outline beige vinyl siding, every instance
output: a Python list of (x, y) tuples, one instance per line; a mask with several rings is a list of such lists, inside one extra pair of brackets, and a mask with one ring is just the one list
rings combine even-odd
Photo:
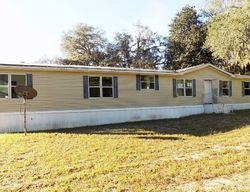
[(239, 103), (237, 102), (245, 103), (250, 102), (250, 96), (242, 96), (242, 81), (250, 82), (250, 79), (246, 80), (235, 80), (232, 82), (233, 86), (233, 95), (232, 95), (235, 101), (234, 103)]
[(228, 81), (233, 80), (229, 76), (219, 71), (215, 70), (211, 68), (203, 68), (205, 69), (198, 70), (187, 74), (183, 76), (183, 78), (188, 79), (196, 79), (196, 100), (199, 104), (203, 104), (204, 92), (204, 80), (212, 80), (215, 82), (217, 89), (217, 102), (220, 103), (223, 101), (226, 101), (227, 103), (231, 103), (232, 97), (223, 97), (223, 98), (219, 96), (219, 80)]
[[(38, 92), (38, 96), (34, 99), (28, 101), (28, 111), (44, 111), (63, 110), (86, 109), (109, 108), (132, 107), (150, 107), (159, 106), (192, 105), (203, 104), (203, 81), (206, 79), (217, 80), (218, 90), (219, 92), (219, 80), (223, 80), (227, 81), (232, 80), (233, 89), (233, 93), (232, 97), (224, 96), (220, 98), (218, 92), (218, 103), (243, 103), (250, 102), (250, 96), (242, 97), (241, 80), (236, 80), (223, 73), (209, 67), (208, 67), (180, 76), (159, 75), (159, 85), (160, 89), (159, 91), (151, 90), (144, 90), (136, 91), (136, 74), (109, 73), (97, 72), (96, 73), (70, 72), (60, 71), (56, 72), (48, 71), (35, 71), (16, 69), (5, 71), (7, 70), (0, 70), (0, 73), (33, 73), (33, 86)], [(118, 98), (106, 98), (84, 99), (83, 96), (83, 75), (110, 76), (118, 76)], [(172, 78), (181, 79), (196, 79), (196, 97), (173, 97)], [(0, 112), (20, 112), (20, 99), (0, 99)]]
[[(203, 99), (203, 92), (204, 86), (203, 81), (206, 80), (216, 80), (217, 82), (217, 95), (218, 103), (224, 104), (229, 103), (249, 103), (250, 101), (250, 97), (246, 96), (242, 97), (242, 82), (243, 80), (234, 79), (223, 73), (211, 68), (205, 68), (185, 75), (182, 77), (187, 78), (192, 78), (196, 79), (196, 91), (197, 98), (196, 96), (198, 102), (202, 103)], [(232, 81), (232, 96), (219, 96), (219, 80), (226, 81)]]

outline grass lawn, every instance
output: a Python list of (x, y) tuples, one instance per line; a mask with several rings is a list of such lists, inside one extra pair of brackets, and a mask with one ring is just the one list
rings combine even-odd
[(250, 109), (227, 114), (216, 114), (192, 116), (179, 119), (151, 121), (113, 125), (34, 133), (29, 133), (26, 137), (22, 134), (0, 134), (0, 191), (125, 191), (225, 191), (250, 191)]

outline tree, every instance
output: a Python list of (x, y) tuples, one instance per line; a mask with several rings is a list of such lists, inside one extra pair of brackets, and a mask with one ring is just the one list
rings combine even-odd
[(121, 67), (125, 67), (127, 68), (131, 67), (132, 63), (132, 57), (131, 52), (133, 40), (132, 35), (124, 32), (125, 33), (117, 33), (115, 37), (115, 45), (118, 51), (118, 55), (120, 60), (120, 65)]
[(131, 35), (127, 33), (123, 32), (124, 33), (118, 33), (115, 35), (114, 42), (109, 44), (107, 48), (107, 52), (106, 61), (108, 63), (112, 65), (110, 66), (122, 67), (127, 68), (131, 67), (132, 61), (132, 55), (131, 51), (133, 40)]
[(105, 61), (107, 66), (115, 66), (129, 68), (131, 67), (136, 68), (158, 68), (158, 66), (162, 64), (163, 60), (165, 47), (164, 41), (162, 37), (153, 32), (146, 26), (145, 26), (139, 24), (135, 26), (135, 31), (133, 34), (122, 32), (124, 33), (117, 33), (114, 39), (113, 43), (108, 44), (106, 52), (107, 53)]
[(105, 58), (105, 50), (107, 45), (107, 41), (103, 36), (104, 32), (99, 29), (93, 27), (85, 24), (80, 24), (76, 26), (74, 30), (70, 31), (63, 36), (62, 43), (62, 48), (66, 54), (67, 58), (67, 60), (72, 61), (75, 63), (77, 63), (85, 65), (97, 65), (95, 66), (103, 65), (103, 62)]
[(242, 7), (245, 4), (246, 0), (206, 0), (205, 3), (205, 7), (203, 11), (205, 12), (208, 17), (212, 17), (214, 15), (225, 12), (232, 8)]
[(103, 32), (100, 30), (90, 26), (83, 24), (79, 24), (75, 29), (71, 31), (64, 35), (62, 43), (62, 47), (65, 52), (67, 57), (64, 59), (60, 59), (60, 62), (67, 64), (94, 65), (102, 66), (123, 67), (130, 68), (128, 67), (141, 68), (156, 68), (162, 63), (164, 54), (164, 47), (163, 38), (150, 30), (148, 27), (140, 25), (136, 25), (136, 31), (133, 35), (125, 32), (121, 33), (117, 33), (112, 43), (107, 42), (107, 41), (103, 36)]
[(134, 38), (134, 45), (132, 50), (133, 56), (133, 62), (132, 66), (135, 68), (158, 68), (159, 65), (162, 64), (163, 56), (163, 46), (165, 45), (163, 40), (161, 36), (160, 36), (156, 33), (150, 30), (147, 26), (143, 26), (143, 25), (138, 24), (134, 27), (136, 27)]
[(211, 53), (209, 49), (203, 47), (205, 41), (206, 35), (207, 30), (205, 25), (199, 20), (199, 16), (194, 8), (195, 7), (185, 6), (176, 16), (173, 21), (170, 25), (170, 32), (167, 43), (166, 56), (167, 61), (164, 67), (170, 69), (176, 70), (177, 69), (193, 66), (203, 63), (213, 63), (213, 58)]
[[(212, 50), (214, 56), (222, 59), (228, 64), (227, 69), (233, 72), (239, 72), (244, 73), (244, 67), (250, 63), (250, 7), (247, 3), (242, 7), (236, 7), (232, 8), (227, 11), (213, 16), (209, 22), (208, 27), (208, 34), (206, 40), (206, 47)], [(242, 70), (239, 70), (239, 66)]]

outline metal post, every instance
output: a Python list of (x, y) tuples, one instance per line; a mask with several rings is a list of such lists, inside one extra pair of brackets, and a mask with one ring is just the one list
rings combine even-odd
[(27, 123), (26, 110), (26, 100), (27, 99), (23, 98), (23, 102), (24, 112), (24, 130), (25, 136), (27, 133)]

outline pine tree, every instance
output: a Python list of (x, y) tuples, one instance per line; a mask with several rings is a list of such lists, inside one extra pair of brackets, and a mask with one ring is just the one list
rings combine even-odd
[(203, 63), (212, 63), (213, 61), (212, 55), (209, 49), (203, 48), (206, 36), (206, 25), (201, 22), (197, 13), (194, 7), (186, 6), (176, 15), (173, 21), (170, 25), (170, 33), (168, 39), (167, 45), (166, 56), (167, 61), (164, 67), (170, 69), (174, 70), (188, 67), (197, 65)]

